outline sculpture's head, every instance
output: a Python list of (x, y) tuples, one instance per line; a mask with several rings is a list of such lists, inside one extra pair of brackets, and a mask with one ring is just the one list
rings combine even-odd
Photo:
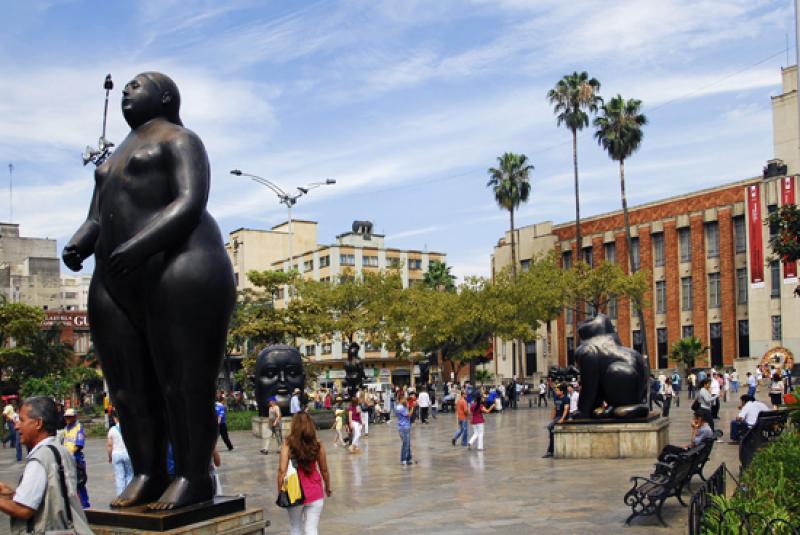
[(259, 354), (256, 361), (255, 378), (256, 396), (259, 407), (259, 411), (263, 416), (268, 410), (268, 400), (274, 397), (283, 414), (288, 414), (290, 401), (292, 393), (296, 388), (303, 392), (305, 385), (305, 374), (301, 355), (297, 349), (286, 345), (274, 345), (266, 348)]
[(138, 75), (126, 84), (122, 92), (122, 111), (126, 121), (133, 130), (152, 119), (158, 117), (162, 117), (175, 124), (182, 125), (179, 114), (180, 106), (180, 96), (177, 86), (173, 80), (164, 74), (156, 72), (146, 72)]
[(581, 340), (587, 340), (592, 337), (607, 334), (614, 334), (615, 332), (614, 327), (610, 319), (605, 314), (597, 314), (596, 316), (585, 320), (579, 325), (578, 332)]
[(348, 347), (348, 359), (353, 359), (358, 358), (360, 349), (360, 345), (356, 342), (352, 342)]

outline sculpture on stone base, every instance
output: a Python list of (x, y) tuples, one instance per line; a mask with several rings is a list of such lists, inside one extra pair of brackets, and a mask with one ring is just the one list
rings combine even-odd
[(256, 360), (255, 369), (255, 393), (260, 416), (267, 417), (269, 409), (269, 400), (274, 397), (282, 415), (286, 416), (290, 415), (290, 402), (293, 391), (298, 388), (301, 393), (301, 399), (304, 395), (305, 383), (305, 372), (301, 355), (297, 349), (286, 345), (271, 345), (260, 352)]
[(358, 391), (363, 385), (366, 376), (364, 370), (363, 360), (359, 356), (360, 347), (358, 343), (352, 342), (349, 346), (347, 359), (344, 365), (345, 373), (345, 380), (348, 398), (352, 398), (356, 396)]
[(649, 365), (639, 352), (622, 345), (609, 318), (601, 313), (594, 317), (583, 321), (578, 328), (581, 343), (576, 350), (576, 361), (581, 373), (581, 388), (579, 400), (579, 410), (581, 418), (607, 418), (626, 419), (646, 417), (649, 412), (646, 401), (649, 372)]
[(424, 359), (418, 362), (419, 372), (419, 380), (420, 384), (425, 385), (429, 384), (430, 378), (430, 354), (427, 354)]
[[(61, 256), (69, 269), (80, 271), (84, 259), (95, 255), (95, 266), (87, 301), (92, 339), (121, 424), (121, 432), (133, 465), (134, 478), (110, 504), (117, 507), (148, 503), (151, 510), (165, 510), (212, 499), (215, 487), (208, 470), (218, 431), (214, 408), (216, 382), (224, 353), (228, 325), (235, 301), (234, 276), (217, 224), (206, 209), (210, 180), (209, 159), (199, 136), (184, 127), (180, 118), (180, 95), (174, 82), (162, 73), (146, 72), (135, 77), (123, 88), (122, 114), (132, 130), (116, 151), (96, 167), (94, 190), (87, 218), (66, 245)], [(175, 477), (171, 479), (166, 468), (168, 443), (174, 452)]]

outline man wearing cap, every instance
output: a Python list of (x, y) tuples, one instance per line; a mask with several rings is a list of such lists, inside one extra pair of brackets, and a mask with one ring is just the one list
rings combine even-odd
[(77, 488), (80, 499), (81, 505), (84, 509), (90, 507), (88, 492), (86, 488), (87, 477), (85, 460), (83, 450), (85, 443), (85, 434), (81, 423), (77, 421), (77, 413), (75, 408), (70, 408), (65, 411), (64, 415), (66, 423), (63, 440), (64, 447), (73, 455), (76, 464), (77, 478)]
[(302, 411), (300, 400), (300, 396), (301, 392), (299, 388), (295, 388), (292, 396), (290, 400), (290, 413), (293, 415)]
[(280, 449), (282, 445), (283, 441), (281, 425), (281, 413), (280, 408), (277, 403), (277, 400), (274, 396), (269, 398), (269, 403), (268, 420), (271, 430), (271, 435), (265, 439), (264, 446), (260, 451), (263, 454), (267, 455), (273, 438)]

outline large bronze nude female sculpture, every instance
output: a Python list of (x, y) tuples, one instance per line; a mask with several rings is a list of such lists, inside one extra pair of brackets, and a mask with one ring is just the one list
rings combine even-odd
[[(95, 254), (95, 268), (89, 291), (89, 317), (94, 345), (121, 421), (121, 431), (133, 464), (135, 478), (110, 504), (118, 508), (148, 502), (153, 510), (171, 509), (213, 498), (213, 483), (209, 476), (209, 462), (218, 432), (213, 407), (216, 380), (224, 352), (227, 328), (235, 300), (234, 278), (218, 227), (206, 208), (209, 192), (210, 171), (206, 151), (198, 135), (183, 127), (179, 114), (180, 98), (176, 84), (164, 74), (149, 72), (138, 75), (123, 88), (122, 113), (132, 130), (112, 155), (95, 170), (95, 186), (88, 217), (63, 250), (63, 261), (71, 270), (80, 270), (84, 259)], [(176, 475), (171, 481), (167, 472), (167, 443), (172, 444)]]

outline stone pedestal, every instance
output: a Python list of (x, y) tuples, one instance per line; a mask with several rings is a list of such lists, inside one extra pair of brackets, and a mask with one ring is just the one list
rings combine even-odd
[(269, 424), (269, 418), (265, 417), (255, 416), (251, 418), (251, 428), (253, 435), (259, 438), (266, 438), (271, 436), (271, 428)]
[(661, 450), (669, 441), (669, 417), (659, 417), (649, 421), (639, 422), (579, 423), (568, 423), (556, 425), (554, 429), (554, 457), (566, 459), (617, 458), (655, 458)]
[(263, 509), (250, 509), (243, 511), (195, 523), (164, 531), (145, 530), (141, 529), (90, 524), (90, 527), (95, 535), (127, 535), (131, 534), (190, 535), (262, 535), (269, 525), (269, 521), (265, 520)]

